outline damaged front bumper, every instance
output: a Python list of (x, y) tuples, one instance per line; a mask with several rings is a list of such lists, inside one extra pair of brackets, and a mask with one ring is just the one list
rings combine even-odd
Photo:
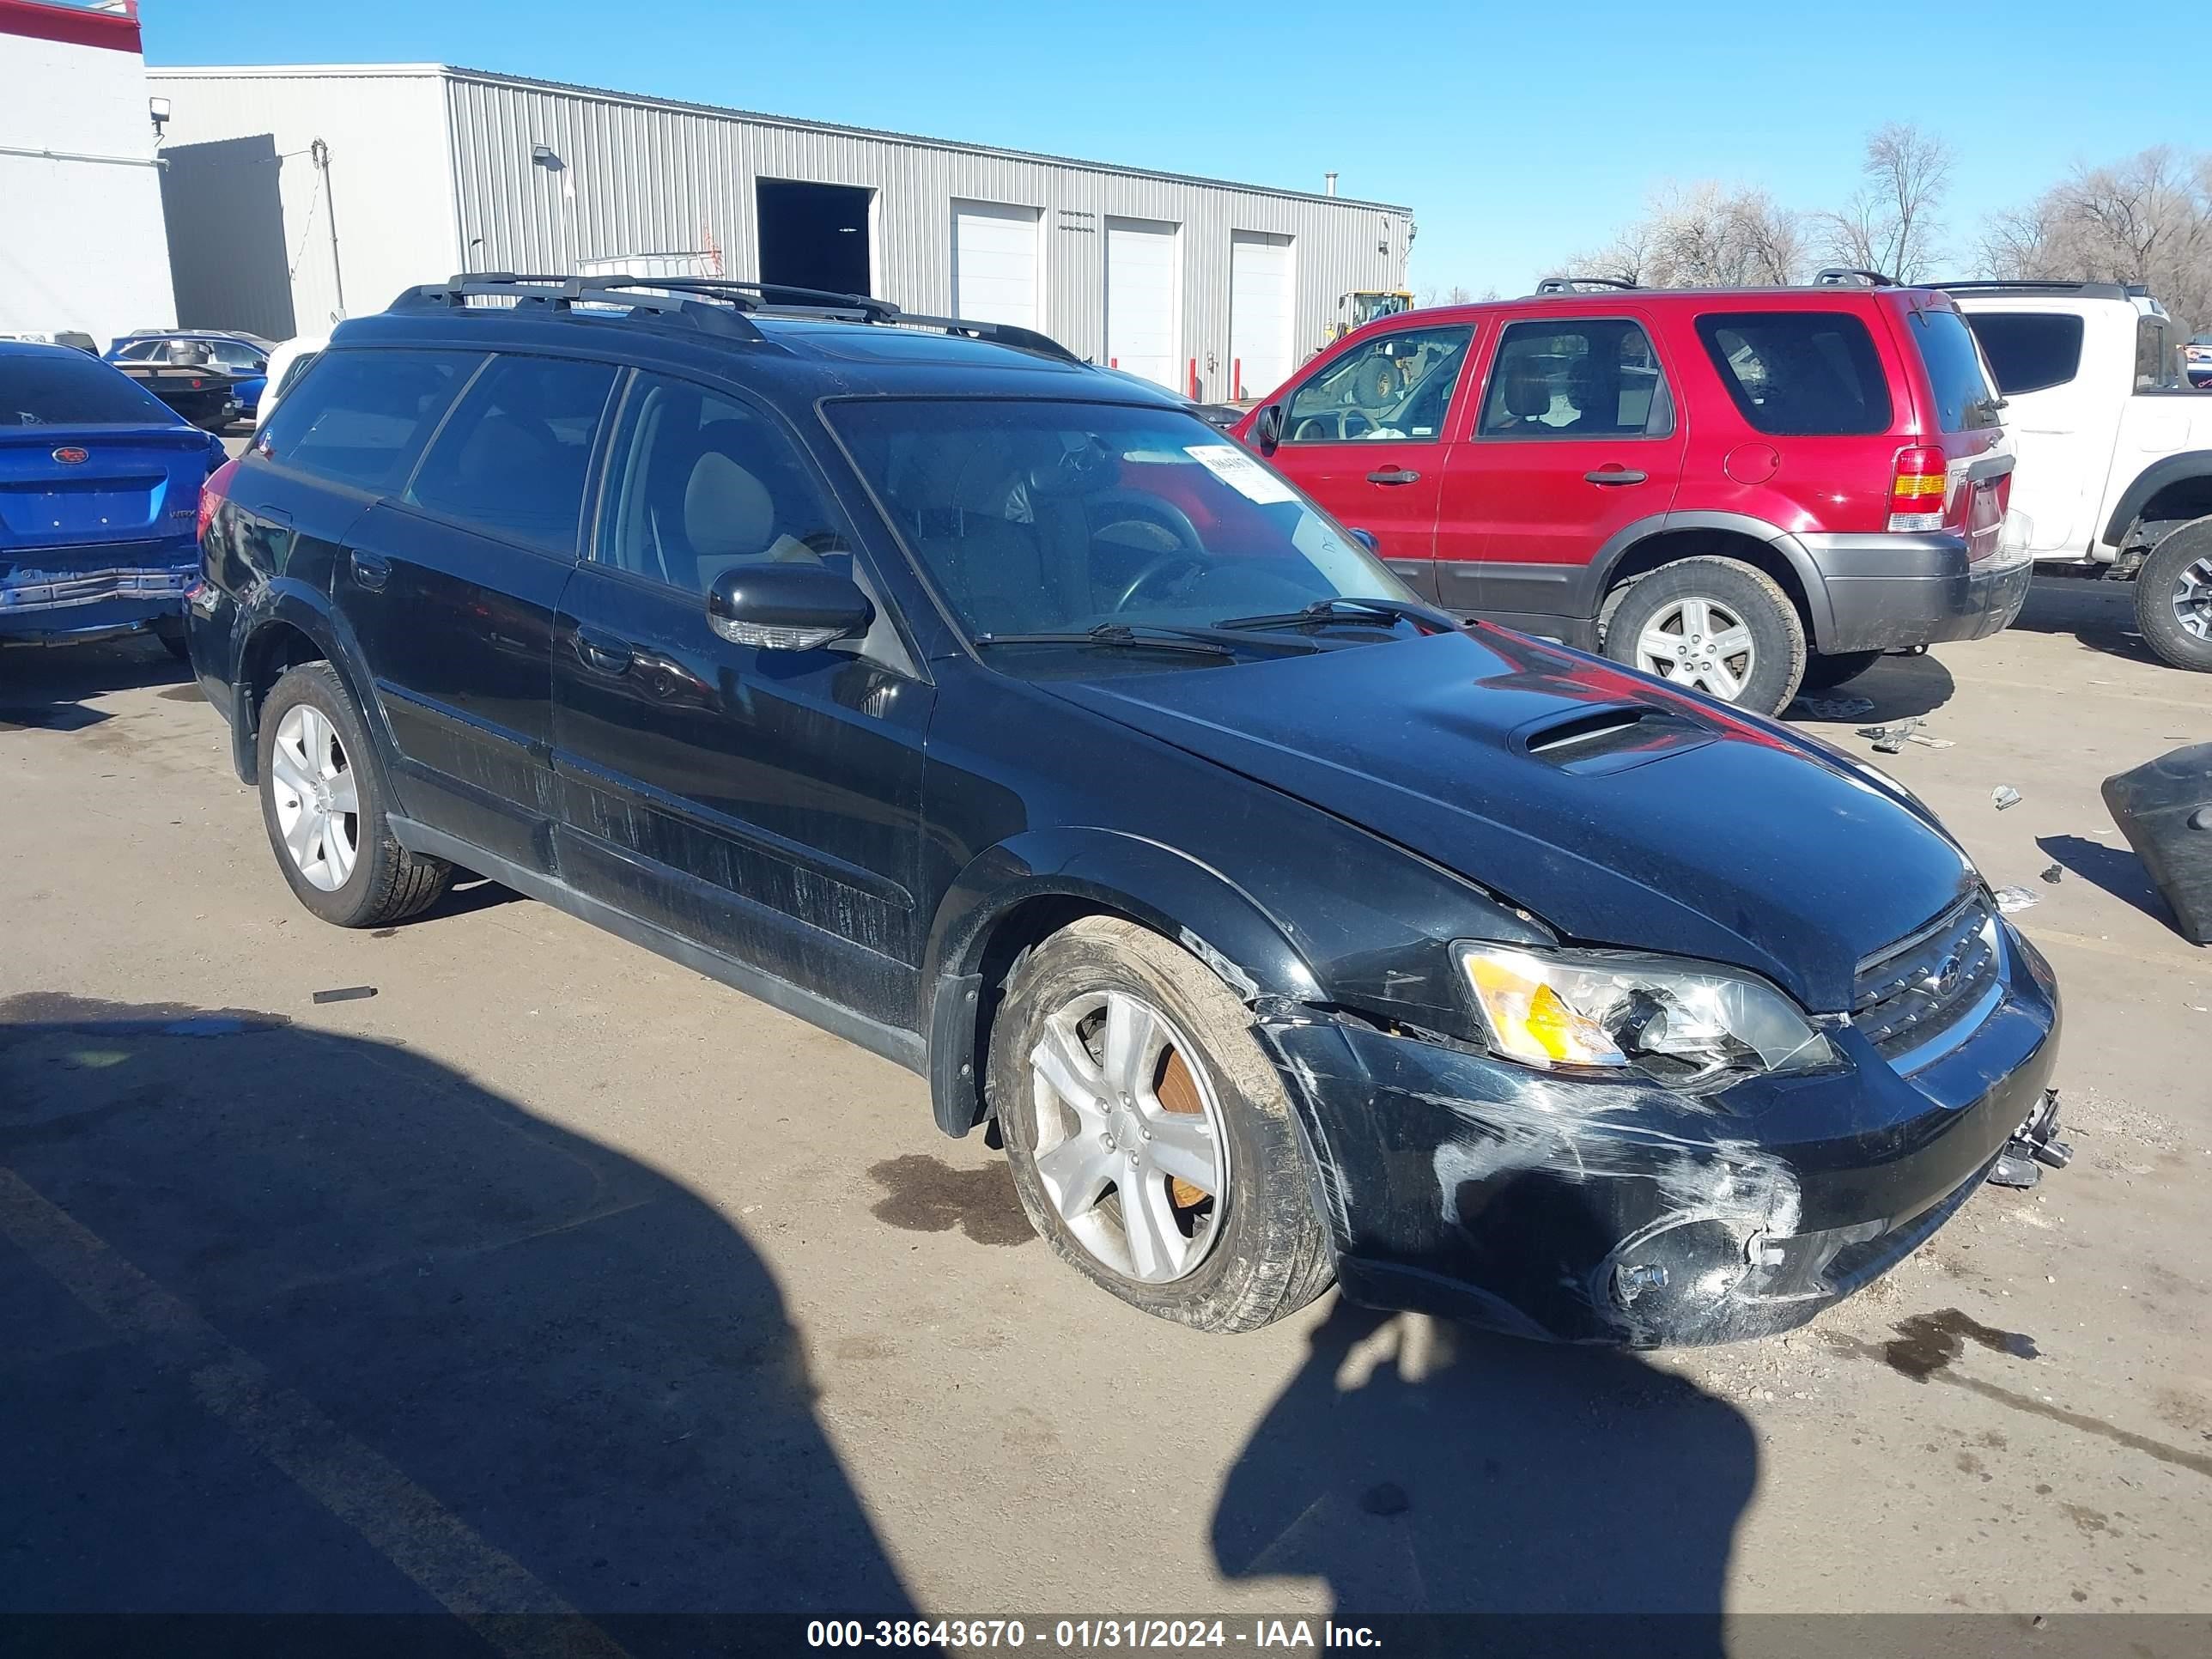
[(1434, 1312), (1524, 1337), (1646, 1347), (1735, 1340), (1791, 1328), (1888, 1270), (1949, 1218), (2042, 1100), (2055, 1059), (2059, 1014), (2054, 981), (2034, 948), (2006, 926), (2001, 997), (1956, 1042), (1902, 1077), (1848, 1024), (1828, 1031), (1846, 1066), (1822, 1074), (1752, 1080), (1714, 1097), (1686, 1097), (1654, 1084), (1598, 1082), (1549, 1075), (1459, 1047), (1411, 1039), (1312, 1010), (1266, 1012), (1258, 1027), (1301, 1107), (1346, 1296), (1367, 1305)]

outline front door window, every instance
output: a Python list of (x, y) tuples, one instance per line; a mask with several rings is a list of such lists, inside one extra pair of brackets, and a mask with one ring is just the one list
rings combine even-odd
[(1430, 444), (1440, 441), (1452, 394), (1466, 363), (1473, 328), (1464, 325), (1398, 330), (1376, 337), (1325, 366), (1292, 394), (1283, 425), (1283, 444), (1293, 445), (1358, 441)]

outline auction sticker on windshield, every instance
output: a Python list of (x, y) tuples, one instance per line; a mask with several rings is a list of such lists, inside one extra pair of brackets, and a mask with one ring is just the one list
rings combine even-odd
[(1279, 478), (1262, 466), (1254, 457), (1233, 444), (1186, 445), (1184, 452), (1249, 499), (1261, 505), (1296, 501), (1294, 492)]

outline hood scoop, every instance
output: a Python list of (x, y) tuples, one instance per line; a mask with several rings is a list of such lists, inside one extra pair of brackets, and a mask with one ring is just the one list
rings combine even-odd
[(1575, 775), (1602, 775), (1620, 772), (1666, 757), (1701, 747), (1717, 739), (1717, 731), (1687, 713), (1660, 705), (1620, 702), (1583, 707), (1567, 713), (1549, 714), (1516, 728), (1508, 738), (1513, 747), (1528, 757)]

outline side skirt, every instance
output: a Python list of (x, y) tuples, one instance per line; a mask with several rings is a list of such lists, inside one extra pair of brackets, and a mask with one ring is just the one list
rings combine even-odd
[(626, 913), (579, 891), (556, 878), (532, 871), (415, 820), (391, 815), (386, 820), (394, 839), (410, 851), (442, 858), (719, 981), (917, 1073), (927, 1075), (927, 1046), (919, 1034), (885, 1024)]

